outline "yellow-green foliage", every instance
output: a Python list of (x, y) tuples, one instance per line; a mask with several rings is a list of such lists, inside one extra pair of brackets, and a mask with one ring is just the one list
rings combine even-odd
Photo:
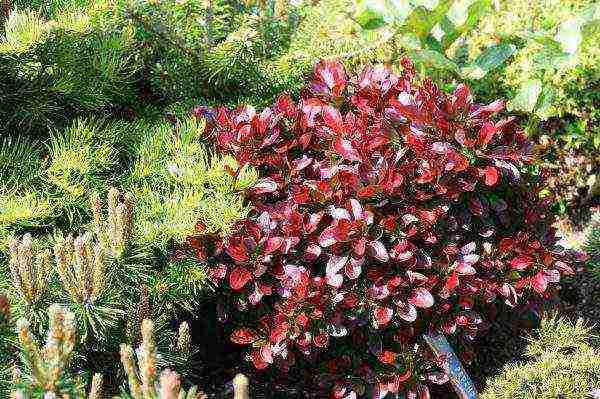
[(12, 134), (16, 131), (32, 134), (46, 133), (48, 128), (61, 127), (76, 114), (85, 111), (96, 110), (114, 103), (123, 104), (133, 101), (136, 95), (136, 83), (139, 66), (135, 59), (136, 50), (132, 41), (131, 32), (126, 30), (113, 30), (92, 25), (91, 10), (66, 6), (57, 8), (52, 14), (53, 19), (46, 19), (42, 13), (31, 8), (15, 8), (11, 13), (5, 26), (6, 34), (0, 36), (0, 118), (0, 133), (5, 132)]
[(4, 52), (12, 50), (15, 51), (24, 51), (40, 40), (49, 27), (36, 13), (30, 10), (13, 10), (10, 14), (4, 26), (4, 39), (0, 44), (0, 51)]
[(82, 119), (74, 122), (74, 124), (63, 132), (57, 132), (52, 135), (50, 142), (50, 162), (46, 172), (49, 181), (66, 192), (75, 200), (82, 198), (88, 198), (92, 191), (97, 190), (105, 184), (103, 178), (116, 165), (115, 150), (108, 142), (100, 139), (99, 131), (106, 128), (95, 121)]
[(509, 364), (505, 368), (502, 374), (488, 381), (488, 388), (481, 394), (481, 399), (543, 399), (566, 398), (586, 398), (592, 390), (600, 387), (600, 356), (589, 343), (591, 330), (580, 320), (574, 323), (556, 317), (542, 321), (538, 335), (529, 342), (526, 353), (529, 360), (525, 362)]
[(4, 192), (0, 191), (0, 250), (6, 249), (7, 240), (13, 234), (15, 229), (37, 227), (44, 224), (53, 214), (53, 206), (50, 200), (33, 191), (21, 192), (9, 191), (11, 192)]
[(169, 122), (161, 122), (154, 124), (141, 123), (135, 128), (145, 132), (139, 145), (139, 150), (131, 168), (131, 173), (124, 180), (123, 187), (132, 193), (139, 209), (134, 223), (136, 240), (146, 245), (163, 248), (171, 241), (181, 243), (193, 230), (197, 221), (203, 222), (211, 232), (222, 231), (226, 232), (236, 221), (244, 217), (248, 212), (237, 192), (252, 185), (256, 177), (255, 172), (246, 168), (236, 180), (226, 172), (225, 165), (234, 170), (238, 168), (233, 158), (219, 158), (210, 154), (201, 138), (203, 125), (195, 120), (189, 118), (179, 122), (177, 127), (173, 128)]

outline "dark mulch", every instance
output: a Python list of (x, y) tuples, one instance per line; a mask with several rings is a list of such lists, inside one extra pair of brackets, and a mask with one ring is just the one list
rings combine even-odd
[(501, 309), (496, 319), (490, 322), (489, 328), (485, 334), (479, 337), (475, 343), (475, 358), (473, 362), (465, 367), (467, 372), (474, 382), (476, 389), (480, 392), (484, 390), (487, 379), (491, 378), (501, 373), (506, 365), (512, 362), (523, 360), (527, 342), (526, 338), (539, 323), (536, 316), (530, 311), (512, 309), (503, 305), (506, 309)]
[(588, 323), (593, 326), (596, 333), (600, 332), (600, 275), (598, 271), (582, 270), (575, 276), (565, 281), (561, 296), (565, 304), (563, 314), (574, 320), (578, 318), (582, 318)]

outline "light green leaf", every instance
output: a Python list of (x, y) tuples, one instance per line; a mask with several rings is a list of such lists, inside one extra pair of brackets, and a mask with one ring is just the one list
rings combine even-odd
[(553, 106), (555, 100), (556, 94), (556, 90), (551, 86), (546, 84), (543, 88), (540, 94), (535, 111), (535, 114), (542, 120), (546, 120), (551, 117), (555, 115), (555, 110)]
[(502, 65), (509, 57), (513, 55), (516, 50), (516, 46), (512, 44), (503, 43), (496, 45), (490, 46), (479, 55), (474, 62), (475, 65), (485, 71), (486, 73)]
[(364, 30), (377, 29), (383, 26), (400, 22), (405, 20), (413, 9), (413, 7), (408, 0), (358, 0), (356, 10), (355, 19)]
[(452, 61), (439, 52), (430, 50), (418, 50), (408, 53), (411, 57), (416, 63), (420, 63), (424, 65), (429, 68), (453, 72), (459, 74), (459, 68), (456, 63)]
[(527, 112), (531, 112), (534, 110), (541, 92), (542, 90), (542, 83), (538, 78), (533, 80), (529, 80), (523, 83), (519, 89), (516, 95), (510, 103), (510, 109), (520, 111)]
[(400, 47), (407, 50), (419, 50), (422, 48), (421, 43), (418, 37), (413, 33), (407, 33), (397, 37), (397, 42)]
[(454, 0), (440, 0), (437, 4), (434, 9), (429, 9), (424, 6), (419, 6), (414, 9), (407, 18), (403, 28), (404, 31), (408, 31), (416, 33), (419, 38), (423, 41), (430, 35), (435, 25), (441, 22), (454, 2)]
[(367, 30), (380, 28), (386, 24), (385, 18), (386, 10), (386, 5), (384, 0), (362, 0), (357, 3), (357, 11), (355, 17), (356, 20), (362, 28)]
[(461, 76), (466, 79), (477, 80), (482, 79), (487, 73), (487, 71), (476, 65), (475, 66), (474, 64), (463, 67), (460, 72)]
[(560, 44), (564, 52), (571, 54), (576, 53), (579, 46), (582, 40), (582, 36), (581, 32), (582, 22), (578, 18), (574, 18), (563, 22), (559, 25), (558, 30), (555, 36), (554, 35), (554, 40)]
[(460, 36), (473, 30), (477, 25), (480, 19), (491, 10), (492, 4), (491, 0), (459, 0), (458, 2), (454, 3), (447, 13), (447, 16), (449, 20), (456, 28), (452, 34), (448, 34), (443, 38), (442, 45), (445, 50), (453, 44)]

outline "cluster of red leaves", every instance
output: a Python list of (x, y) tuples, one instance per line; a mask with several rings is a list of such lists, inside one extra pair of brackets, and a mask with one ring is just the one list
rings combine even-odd
[[(445, 359), (434, 357), (422, 344), (421, 336), (434, 329), (471, 340), (485, 324), (479, 311), (501, 299), (512, 305), (552, 294), (562, 275), (574, 273), (565, 253), (554, 248), (555, 238), (537, 188), (526, 169), (533, 160), (531, 144), (510, 118), (495, 121), (490, 118), (504, 107), (500, 100), (487, 105), (476, 105), (468, 88), (462, 84), (450, 95), (442, 92), (429, 80), (416, 84), (412, 64), (406, 59), (399, 77), (384, 67), (369, 68), (351, 80), (339, 61), (322, 61), (315, 67), (314, 78), (297, 104), (286, 94), (260, 113), (247, 106), (235, 110), (198, 108), (195, 115), (207, 119), (206, 134), (221, 152), (235, 156), (241, 167), (249, 163), (259, 171), (260, 180), (246, 195), (252, 206), (251, 216), (221, 240), (198, 236), (188, 240), (198, 259), (204, 262), (211, 278), (234, 297), (244, 325), (235, 326), (231, 341), (250, 347), (248, 357), (258, 370), (273, 365), (285, 371), (299, 360), (330, 359), (320, 370), (324, 380), (333, 385), (332, 398), (351, 398), (362, 394), (364, 387), (373, 387), (373, 397), (382, 398), (389, 392), (406, 392), (408, 398), (428, 398), (428, 384), (448, 382)], [(352, 349), (338, 356), (344, 339), (349, 340)]]

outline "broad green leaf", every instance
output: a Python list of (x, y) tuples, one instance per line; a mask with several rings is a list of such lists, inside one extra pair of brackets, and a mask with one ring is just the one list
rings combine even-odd
[(384, 0), (362, 0), (357, 2), (357, 10), (355, 18), (358, 23), (362, 28), (367, 30), (380, 28), (386, 24), (385, 18), (386, 10), (386, 6)]
[(438, 43), (441, 43), (441, 40), (446, 33), (445, 32), (442, 28), (440, 23), (439, 23), (435, 25), (430, 32), (430, 35), (437, 40)]
[(546, 49), (553, 50), (557, 52), (563, 52), (560, 42), (557, 42), (553, 36), (545, 32), (524, 32), (518, 36), (526, 40), (531, 40), (543, 45)]
[(579, 17), (583, 22), (585, 24), (596, 21), (600, 21), (600, 3), (589, 6), (589, 7), (585, 8), (580, 14)]
[(429, 10), (434, 10), (437, 5), (438, 5), (439, 1), (437, 0), (412, 0), (411, 3), (415, 6), (420, 6), (424, 7)]
[(556, 95), (555, 89), (549, 85), (545, 85), (540, 94), (535, 111), (535, 114), (542, 120), (546, 120), (551, 117), (555, 115), (555, 111), (553, 106)]
[(463, 25), (466, 21), (468, 17), (468, 8), (477, 0), (457, 0), (450, 9), (447, 15), (449, 19), (454, 25), (458, 26)]
[(413, 33), (405, 33), (407, 34), (399, 35), (396, 39), (399, 47), (408, 50), (418, 50), (422, 49), (421, 43), (418, 37)]
[(417, 35), (423, 42), (429, 36), (432, 30), (445, 16), (455, 0), (440, 0), (437, 4), (434, 9), (429, 9), (425, 6), (419, 6), (415, 7), (406, 20), (403, 29), (405, 31), (411, 31), (417, 34)]
[(510, 108), (514, 110), (526, 112), (531, 112), (534, 110), (541, 92), (542, 90), (542, 83), (538, 78), (533, 80), (529, 80), (523, 83), (519, 89), (516, 95), (510, 103)]
[(559, 25), (558, 30), (555, 36), (554, 35), (554, 40), (560, 44), (564, 52), (571, 54), (576, 53), (579, 46), (582, 40), (581, 28), (582, 26), (582, 21), (577, 18), (575, 18), (563, 22)]
[(456, 26), (456, 30), (451, 34), (447, 34), (442, 41), (442, 45), (445, 49), (451, 46), (454, 41), (464, 34), (469, 32), (477, 26), (480, 19), (491, 10), (492, 0), (460, 0), (453, 5), (447, 13), (449, 21)]
[(424, 44), (424, 48), (441, 53), (443, 53), (443, 48), (442, 50), (441, 44), (434, 36), (430, 35), (425, 38)]
[(442, 54), (436, 51), (428, 50), (417, 50), (409, 53), (411, 57), (416, 63), (420, 63), (424, 65), (429, 68), (447, 71), (450, 71), (454, 73), (459, 73), (459, 69), (457, 65)]
[(439, 24), (444, 33), (441, 39), (442, 49), (447, 50), (450, 46), (460, 35), (455, 25), (448, 17), (449, 16), (444, 16), (441, 20)]
[(355, 20), (360, 24), (363, 29), (376, 29), (388, 24), (392, 24), (400, 22), (406, 19), (413, 8), (408, 0), (359, 0), (356, 7)]
[(496, 45), (490, 46), (479, 55), (474, 62), (475, 65), (485, 71), (486, 75), (490, 71), (502, 65), (507, 59), (513, 55), (516, 50), (516, 46), (512, 44), (504, 43)]
[(408, 17), (403, 27), (402, 31), (407, 31), (414, 32), (419, 38), (423, 42), (428, 35), (431, 29), (430, 25), (432, 12), (426, 9), (425, 7), (419, 6), (414, 9)]

